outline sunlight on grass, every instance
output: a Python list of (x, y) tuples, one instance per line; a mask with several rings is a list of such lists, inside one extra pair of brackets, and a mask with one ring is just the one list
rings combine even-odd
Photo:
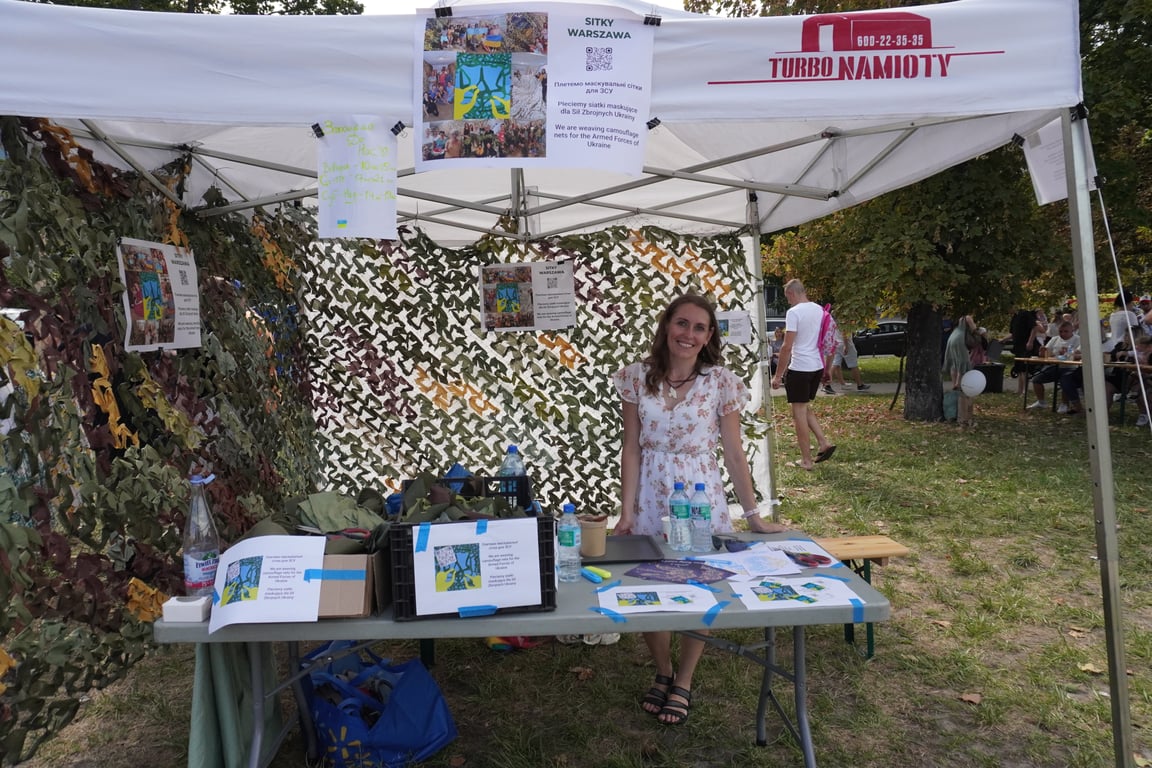
[[(838, 448), (834, 458), (810, 474), (782, 466), (796, 454), (795, 438), (781, 398), (773, 404), (771, 424), (778, 449), (774, 463), (783, 519), (814, 535), (886, 534), (912, 548), (910, 555), (873, 569), (873, 583), (892, 603), (892, 619), (876, 625), (876, 657), (866, 661), (844, 639), (841, 626), (813, 627), (807, 632), (810, 710), (819, 765), (861, 768), (1015, 766), (1034, 768), (1098, 768), (1112, 762), (1111, 714), (1100, 575), (1083, 420), (1023, 410), (1016, 394), (983, 395), (975, 400), (975, 427), (908, 423), (888, 407), (891, 395), (820, 396), (813, 407)], [(682, 727), (661, 727), (637, 705), (654, 672), (639, 636), (625, 635), (615, 647), (546, 644), (529, 651), (499, 655), (476, 640), (438, 641), (436, 675), (461, 729), (459, 739), (424, 764), (433, 768), (714, 768), (801, 765), (799, 749), (770, 716), (767, 747), (753, 745), (753, 719), (761, 669), (731, 655), (708, 651), (697, 672), (690, 720)], [(100, 753), (102, 768), (139, 768), (141, 750), (124, 746), (132, 731), (150, 734), (163, 743), (147, 742), (146, 752), (158, 764), (179, 764), (186, 759), (190, 653), (138, 664), (138, 681), (108, 690), (108, 699), (88, 705), (66, 736), (43, 748), (44, 755), (64, 755), (28, 768), (77, 766), (85, 754)], [(1152, 715), (1152, 526), (1152, 437), (1129, 425), (1111, 427), (1119, 541), (1127, 679), (1137, 749), (1151, 757), (1147, 725)], [(864, 358), (861, 364), (865, 382), (895, 381), (897, 358)], [(304, 768), (298, 738), (283, 747), (272, 768)], [(415, 643), (390, 645), (380, 653), (398, 658), (415, 656)], [(775, 687), (786, 711), (792, 712), (792, 687), (778, 678)], [(782, 630), (779, 643), (782, 662), (791, 660), (791, 632)], [(726, 633), (739, 643), (756, 643), (759, 632)]]

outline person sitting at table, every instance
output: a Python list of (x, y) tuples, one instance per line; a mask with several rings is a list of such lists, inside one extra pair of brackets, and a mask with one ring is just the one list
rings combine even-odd
[[(1031, 379), (1037, 399), (1027, 409), (1039, 409), (1045, 407), (1045, 384), (1058, 382), (1062, 393), (1062, 404), (1058, 410), (1059, 413), (1075, 414), (1080, 412), (1079, 394), (1075, 376), (1076, 367), (1056, 364), (1049, 364), (1042, 367)], [(1065, 320), (1058, 325), (1058, 335), (1052, 338), (1042, 350), (1041, 356), (1059, 361), (1080, 360), (1080, 340), (1070, 321)]]
[(1115, 310), (1111, 314), (1108, 321), (1109, 335), (1107, 339), (1103, 341), (1101, 348), (1106, 353), (1110, 352), (1120, 344), (1126, 342), (1131, 346), (1131, 336), (1139, 331), (1139, 326), (1141, 319), (1135, 308), (1137, 303), (1136, 298), (1130, 293), (1123, 289), (1114, 299)]
[[(702, 295), (688, 293), (677, 298), (662, 312), (647, 357), (614, 373), (613, 384), (620, 398), (623, 427), (621, 446), (620, 518), (613, 530), (614, 535), (662, 535), (661, 517), (667, 514), (668, 498), (676, 481), (702, 483), (712, 504), (712, 532), (733, 531), (716, 450), (722, 444), (725, 465), (751, 531), (775, 533), (786, 528), (760, 518), (752, 479), (742, 443), (741, 413), (750, 398), (742, 380), (723, 365), (723, 355), (714, 305)], [(694, 671), (706, 645), (702, 639), (681, 636), (678, 668), (673, 668), (670, 632), (646, 632), (643, 636), (656, 667), (654, 683), (643, 696), (640, 707), (666, 725), (679, 725), (688, 720)]]

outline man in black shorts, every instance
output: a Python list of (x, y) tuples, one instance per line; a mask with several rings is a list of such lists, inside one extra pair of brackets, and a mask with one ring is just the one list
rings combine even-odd
[[(802, 458), (790, 464), (810, 472), (815, 464), (826, 460), (832, 456), (836, 446), (829, 443), (809, 405), (819, 391), (824, 370), (824, 361), (819, 349), (819, 338), (824, 309), (808, 300), (804, 286), (799, 280), (792, 279), (785, 286), (785, 296), (790, 305), (785, 317), (785, 339), (779, 355), (779, 363), (772, 380), (772, 386), (778, 389), (783, 379)], [(811, 441), (814, 436), (817, 443), (817, 453), (813, 459)]]

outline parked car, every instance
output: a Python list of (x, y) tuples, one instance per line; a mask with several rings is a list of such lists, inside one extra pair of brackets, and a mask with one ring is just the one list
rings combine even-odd
[(881, 320), (877, 327), (860, 331), (853, 334), (853, 341), (859, 355), (893, 355), (901, 357), (905, 356), (907, 347), (906, 328), (906, 320)]
[(766, 331), (770, 337), (776, 328), (785, 328), (785, 317), (781, 316), (768, 316), (766, 319)]

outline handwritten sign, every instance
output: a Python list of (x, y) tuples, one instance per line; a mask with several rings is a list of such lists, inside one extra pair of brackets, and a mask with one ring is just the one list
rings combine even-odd
[(323, 135), (318, 137), (318, 160), (319, 236), (323, 238), (341, 238), (364, 237), (383, 239), (396, 239), (397, 139), (381, 116), (350, 115), (345, 117), (322, 120), (318, 124)]

